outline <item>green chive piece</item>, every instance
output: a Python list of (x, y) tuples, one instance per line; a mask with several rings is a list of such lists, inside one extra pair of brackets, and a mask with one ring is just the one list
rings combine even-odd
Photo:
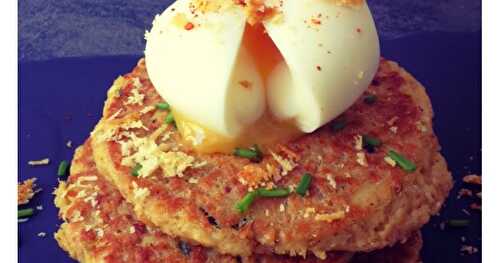
[(159, 110), (163, 110), (165, 111), (170, 109), (170, 105), (169, 104), (165, 102), (166, 103), (158, 103), (156, 104), (156, 108)]
[(277, 188), (271, 189), (259, 188), (257, 191), (259, 197), (284, 197), (288, 196), (290, 192), (289, 188)]
[(60, 177), (64, 176), (66, 174), (69, 164), (66, 160), (62, 160), (64, 161), (61, 161), (58, 167), (57, 174)]
[(448, 221), (448, 225), (452, 227), (458, 227), (456, 228), (467, 227), (470, 223), (470, 221), (466, 219), (453, 219)]
[(260, 162), (262, 159), (262, 153), (256, 144), (253, 147), (249, 148), (236, 148), (233, 153), (236, 156), (249, 159), (254, 162)]
[(243, 213), (247, 211), (252, 203), (253, 203), (258, 194), (257, 191), (253, 191), (246, 194), (241, 201), (238, 202), (235, 207), (240, 213)]
[(168, 124), (175, 123), (175, 120), (172, 112), (169, 112), (166, 118), (165, 119), (165, 124)]
[(24, 218), (29, 217), (33, 215), (33, 209), (31, 208), (26, 208), (28, 209), (24, 209), (18, 210), (18, 219), (20, 218)]
[(296, 191), (296, 193), (304, 197), (309, 187), (312, 180), (312, 178), (311, 174), (307, 173), (305, 173), (302, 177), (300, 182), (295, 191)]
[(132, 168), (131, 175), (132, 175), (136, 177), (139, 176), (139, 172), (142, 168), (142, 165), (138, 163), (138, 165), (137, 163), (133, 169)]
[(372, 94), (370, 94), (365, 97), (364, 98), (364, 103), (370, 105), (374, 104), (377, 100), (377, 96)]
[(234, 155), (245, 158), (251, 159), (257, 157), (258, 153), (255, 150), (242, 148), (236, 148), (234, 152)]
[(362, 135), (362, 141), (363, 147), (377, 147), (381, 145), (381, 141), (377, 138), (367, 135)]
[(388, 156), (396, 162), (399, 167), (408, 172), (414, 172), (416, 169), (416, 165), (411, 161), (407, 159), (402, 155), (392, 150), (389, 150), (388, 155)]
[(341, 119), (337, 119), (339, 120), (334, 120), (331, 125), (331, 129), (334, 133), (342, 130), (346, 127), (347, 123), (343, 120)]

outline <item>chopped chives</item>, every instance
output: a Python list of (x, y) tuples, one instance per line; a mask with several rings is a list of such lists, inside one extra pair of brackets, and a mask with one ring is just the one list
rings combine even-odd
[(448, 221), (448, 225), (452, 227), (467, 227), (469, 225), (470, 221), (466, 219), (453, 219)]
[(363, 101), (365, 102), (363, 103), (370, 105), (374, 104), (377, 100), (377, 96), (372, 94), (370, 94), (366, 96)]
[(26, 208), (28, 209), (24, 209), (18, 210), (18, 219), (21, 218), (23, 218), (28, 217), (33, 215), (33, 209), (31, 208)]
[(174, 117), (173, 112), (169, 112), (165, 119), (165, 124), (168, 124), (175, 123), (175, 121)]
[(233, 153), (236, 156), (245, 158), (249, 159), (254, 162), (260, 162), (262, 159), (262, 153), (256, 144), (255, 146), (254, 146), (250, 148), (236, 148)]
[(253, 191), (246, 194), (241, 201), (238, 202), (235, 207), (240, 213), (242, 213), (246, 212), (257, 196), (258, 195), (257, 191)]
[(289, 196), (290, 192), (289, 188), (277, 188), (271, 189), (259, 188), (255, 190), (255, 191), (247, 193), (235, 206), (236, 209), (241, 213), (247, 211), (250, 206), (254, 201), (257, 197), (269, 198), (276, 197), (284, 197)]
[(363, 135), (362, 137), (362, 141), (363, 147), (377, 147), (381, 145), (381, 141), (378, 138), (367, 135)]
[(271, 189), (259, 188), (257, 191), (259, 197), (285, 197), (289, 195), (290, 191), (288, 188), (277, 188)]
[(234, 155), (241, 157), (250, 159), (254, 158), (258, 156), (258, 154), (255, 150), (242, 148), (236, 148), (234, 151)]
[(309, 173), (305, 173), (302, 177), (300, 182), (295, 191), (296, 191), (296, 193), (304, 197), (310, 185), (312, 178), (312, 177)]
[(416, 168), (415, 164), (411, 161), (407, 159), (402, 155), (398, 153), (393, 150), (389, 150), (388, 155), (388, 156), (396, 162), (396, 164), (404, 170), (408, 172), (413, 172), (417, 169)]
[(169, 104), (165, 102), (166, 103), (158, 103), (156, 104), (156, 108), (160, 110), (168, 110), (170, 109), (170, 105)]
[(58, 167), (57, 174), (60, 177), (64, 176), (66, 174), (69, 164), (66, 160), (62, 160), (64, 161), (61, 161)]
[(137, 163), (133, 169), (132, 168), (131, 175), (132, 175), (136, 177), (139, 176), (139, 173), (142, 168), (142, 165), (138, 163), (138, 165)]
[(336, 120), (334, 120), (331, 125), (331, 130), (334, 132), (338, 132), (342, 130), (346, 127), (346, 122), (344, 120), (340, 119)]

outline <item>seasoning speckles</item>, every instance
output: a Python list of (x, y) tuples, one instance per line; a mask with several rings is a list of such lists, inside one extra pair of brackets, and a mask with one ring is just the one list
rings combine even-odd
[(239, 81), (239, 83), (243, 88), (247, 89), (251, 89), (252, 87), (252, 82), (251, 82), (247, 80), (241, 80), (243, 81)]
[(189, 31), (190, 30), (194, 29), (194, 27), (195, 27), (193, 23), (189, 22), (185, 24), (184, 29)]

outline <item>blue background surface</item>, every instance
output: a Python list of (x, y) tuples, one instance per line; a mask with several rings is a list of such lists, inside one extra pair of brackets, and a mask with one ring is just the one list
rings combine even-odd
[[(144, 48), (144, 31), (149, 28), (155, 15), (162, 12), (171, 1), (138, 0), (19, 0), (19, 59), (23, 61), (52, 59), (60, 57), (89, 56), (128, 55), (141, 54)], [(438, 31), (443, 32), (473, 32), (481, 29), (481, 0), (367, 0), (372, 11), (381, 39), (386, 40), (422, 32)]]
[[(19, 5), (19, 141), (19, 180), (34, 177), (39, 177), (38, 183), (43, 190), (30, 202), (29, 207), (43, 205), (44, 209), (37, 212), (28, 222), (19, 224), (19, 248), (20, 262), (73, 262), (58, 246), (52, 236), (58, 227), (57, 210), (53, 204), (52, 189), (57, 186), (57, 163), (63, 159), (70, 160), (75, 146), (82, 143), (100, 117), (106, 91), (116, 77), (129, 71), (135, 64), (143, 49), (143, 31), (148, 28), (153, 16), (164, 8), (165, 2), (139, 0), (135, 1), (51, 0), (20, 0)], [(476, 199), (456, 199), (457, 190), (463, 187), (461, 177), (470, 173), (481, 174), (481, 61), (480, 2), (460, 0), (440, 1), (400, 1), (371, 0), (370, 4), (381, 35), (382, 53), (385, 57), (397, 61), (417, 78), (427, 89), (433, 103), (435, 114), (435, 129), (456, 183), (448, 200), (440, 215), (435, 217), (424, 228), (424, 248), (422, 252), (424, 262), (481, 262), (480, 254), (461, 256), (459, 251), (462, 244), (473, 245), (480, 248), (481, 238), (481, 215), (473, 210), (470, 217), (460, 211)], [(440, 230), (438, 224), (449, 218), (470, 218), (472, 223), (468, 228)], [(26, 161), (48, 157), (53, 161), (49, 166), (29, 167)], [(65, 146), (66, 140), (72, 140), (74, 147), (69, 149)], [(36, 236), (40, 232), (46, 232), (47, 236), (43, 238)], [(467, 238), (465, 243), (461, 241), (461, 237)]]

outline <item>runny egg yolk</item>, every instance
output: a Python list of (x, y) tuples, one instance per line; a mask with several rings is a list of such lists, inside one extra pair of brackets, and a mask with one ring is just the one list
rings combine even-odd
[[(183, 138), (184, 142), (192, 146), (197, 152), (204, 153), (212, 153), (216, 152), (225, 153), (231, 153), (237, 147), (249, 147), (255, 144), (265, 150), (268, 146), (280, 143), (285, 143), (301, 135), (303, 133), (294, 125), (293, 120), (279, 120), (275, 119), (267, 108), (266, 111), (256, 122), (245, 127), (241, 133), (235, 138), (231, 138), (217, 133), (193, 121), (174, 110), (174, 115), (177, 127)], [(269, 76), (273, 69), (284, 60), (280, 52), (266, 32), (262, 23), (252, 25), (247, 24), (245, 30), (242, 42), (249, 52), (255, 63), (262, 80), (265, 84)], [(241, 88), (252, 88), (251, 84), (246, 85), (245, 80), (241, 80)]]

